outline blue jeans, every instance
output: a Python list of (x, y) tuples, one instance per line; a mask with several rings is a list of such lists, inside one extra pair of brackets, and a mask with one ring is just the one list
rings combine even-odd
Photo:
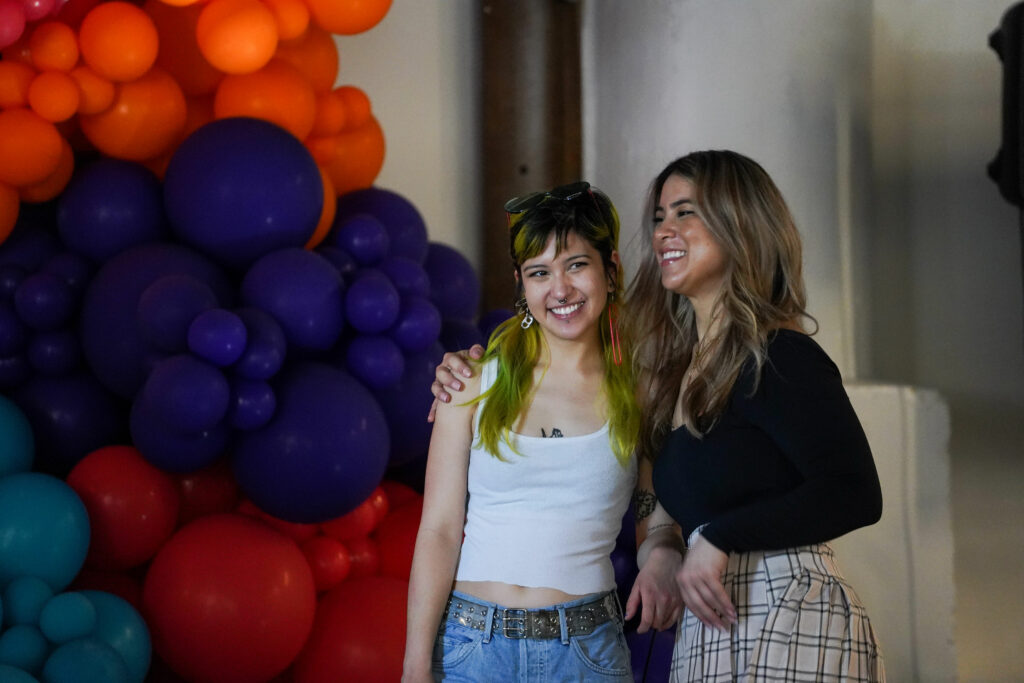
[[(633, 681), (630, 665), (630, 652), (623, 634), (621, 614), (600, 625), (588, 635), (565, 636), (547, 639), (507, 638), (500, 629), (477, 630), (450, 618), (441, 624), (434, 649), (433, 670), (435, 680), (463, 683), (552, 683), (570, 681)], [(455, 598), (500, 610), (504, 607), (453, 590)], [(572, 607), (592, 601), (593, 596), (545, 608), (551, 610)]]

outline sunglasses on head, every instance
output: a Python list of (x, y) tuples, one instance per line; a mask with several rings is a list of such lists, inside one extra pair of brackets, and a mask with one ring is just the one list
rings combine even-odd
[(560, 186), (547, 191), (538, 191), (519, 197), (512, 198), (505, 203), (504, 210), (509, 216), (526, 212), (531, 209), (550, 199), (554, 199), (566, 202), (571, 202), (587, 195), (596, 205), (591, 188), (590, 183), (585, 181), (579, 181)]

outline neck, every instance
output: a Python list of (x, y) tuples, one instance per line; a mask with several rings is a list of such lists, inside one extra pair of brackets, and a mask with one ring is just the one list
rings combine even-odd
[(719, 325), (719, 313), (715, 311), (714, 302), (710, 302), (704, 299), (691, 298), (690, 302), (694, 310), (697, 335), (699, 342), (703, 341), (709, 334), (714, 332)]
[(596, 328), (593, 334), (588, 336), (584, 339), (568, 340), (551, 337), (542, 332), (543, 342), (537, 365), (544, 368), (564, 368), (568, 369), (587, 368), (596, 363), (603, 365), (604, 360), (600, 344), (600, 338)]

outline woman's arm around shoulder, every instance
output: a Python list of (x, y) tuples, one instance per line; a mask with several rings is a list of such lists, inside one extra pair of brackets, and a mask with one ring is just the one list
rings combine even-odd
[[(429, 448), (426, 470), (423, 511), (415, 545), (409, 588), (407, 633), (402, 682), (432, 681), (431, 664), (433, 647), (442, 614), (454, 580), (464, 527), (469, 455), (473, 437), (473, 420), (477, 404), (449, 402), (438, 406)], [(480, 394), (480, 372), (465, 381), (466, 386), (460, 397), (469, 401)]]

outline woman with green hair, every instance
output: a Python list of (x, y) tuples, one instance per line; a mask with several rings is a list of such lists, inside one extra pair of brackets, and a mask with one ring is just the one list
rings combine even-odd
[(653, 563), (640, 575), (625, 618), (618, 602), (610, 554), (637, 480), (636, 449), (641, 421), (627, 340), (617, 328), (616, 302), (622, 299), (622, 271), (617, 250), (619, 218), (605, 194), (581, 182), (511, 200), (506, 205), (520, 313), (497, 328), (460, 401), (438, 407), (427, 462), (423, 512), (412, 565), (403, 681), (510, 681), (633, 680), (622, 625), (642, 598), (648, 624), (663, 627), (675, 622), (681, 606), (671, 571), (678, 563)]

